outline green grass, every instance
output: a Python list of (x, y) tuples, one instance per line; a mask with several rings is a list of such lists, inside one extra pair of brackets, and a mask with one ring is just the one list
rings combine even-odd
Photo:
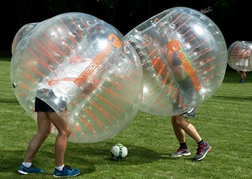
[[(170, 122), (170, 117), (163, 117), (155, 116), (139, 112), (130, 125), (124, 130), (112, 138), (101, 142), (90, 144), (83, 144), (69, 143), (65, 159), (66, 163), (72, 166), (80, 168), (82, 173), (78, 178), (89, 179), (114, 179), (153, 179), (229, 179), (252, 178), (252, 162), (250, 154), (251, 148), (252, 124), (251, 120), (252, 82), (251, 74), (247, 73), (247, 80), (245, 84), (238, 84), (239, 78), (235, 71), (229, 70), (226, 74), (224, 81), (219, 90), (210, 98), (198, 107), (196, 119), (190, 121), (194, 124), (201, 136), (212, 145), (213, 149), (202, 162), (192, 162), (191, 159), (196, 151), (196, 143), (187, 135), (187, 142), (192, 152), (192, 156), (178, 159), (169, 158), (169, 154), (177, 149), (178, 143), (173, 132)], [(17, 170), (23, 159), (29, 141), (38, 128), (35, 122), (22, 108), (17, 101), (11, 86), (9, 74), (10, 66), (9, 58), (0, 60), (0, 161), (0, 178), (9, 179), (28, 178), (52, 178), (52, 174), (54, 165), (54, 145), (55, 135), (50, 135), (37, 154), (34, 160), (34, 164), (39, 167), (43, 167), (45, 173), (36, 176), (32, 175), (24, 176), (17, 174)], [(110, 160), (110, 149), (116, 142), (120, 142), (127, 146), (129, 153), (127, 157), (124, 161), (118, 162)]]

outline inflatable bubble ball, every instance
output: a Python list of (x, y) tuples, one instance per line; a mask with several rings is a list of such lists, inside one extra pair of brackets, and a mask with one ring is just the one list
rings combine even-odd
[(185, 7), (175, 7), (164, 11), (150, 18), (133, 29), (125, 35), (126, 40), (132, 45), (137, 52), (142, 64), (143, 70), (143, 96), (142, 103), (140, 107), (141, 111), (156, 115), (165, 116), (170, 116), (180, 114), (189, 110), (197, 106), (205, 101), (216, 92), (221, 85), (225, 74), (227, 63), (227, 49), (225, 40), (219, 28), (212, 20), (202, 13), (193, 9)]
[[(14, 92), (20, 104), (26, 112), (30, 114), (35, 121), (38, 114), (34, 111), (35, 97), (46, 103), (66, 121), (72, 132), (69, 141), (80, 143), (89, 143), (98, 142), (112, 137), (123, 130), (133, 119), (137, 113), (141, 103), (142, 93), (142, 67), (138, 55), (128, 41), (123, 41), (123, 35), (113, 26), (89, 14), (72, 12), (61, 14), (41, 22), (28, 24), (24, 25), (17, 33), (14, 38), (12, 46), (12, 54), (10, 74)], [(56, 134), (58, 130), (54, 127), (51, 132)]]

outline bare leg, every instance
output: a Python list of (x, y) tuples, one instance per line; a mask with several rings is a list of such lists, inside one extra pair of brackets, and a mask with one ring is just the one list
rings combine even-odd
[(243, 81), (247, 80), (246, 79), (246, 72), (244, 71), (242, 71), (241, 74)]
[(236, 73), (237, 72), (241, 79), (241, 80), (245, 82), (246, 78), (246, 72), (244, 71), (238, 71), (237, 69)]
[(69, 128), (67, 124), (57, 113), (53, 112), (48, 112), (47, 114), (49, 115), (50, 119), (54, 125), (57, 129), (58, 130), (58, 134), (55, 143), (55, 166), (60, 166), (64, 165), (64, 158), (67, 146), (68, 139), (71, 133)]
[(189, 123), (185, 117), (181, 115), (176, 115), (178, 116), (172, 116), (171, 121), (173, 126), (174, 132), (177, 138), (180, 143), (184, 143), (185, 141), (185, 133), (186, 133), (197, 142), (197, 143), (201, 141), (202, 139), (195, 128), (191, 123)]
[(242, 71), (237, 71), (239, 70), (236, 71), (239, 76), (242, 77), (241, 72)]
[(171, 120), (173, 127), (173, 129), (177, 139), (178, 139), (179, 143), (184, 143), (186, 142), (185, 137), (185, 132), (180, 126), (176, 124), (176, 117), (178, 116), (172, 116)]
[(50, 133), (51, 127), (51, 123), (49, 119), (49, 116), (44, 112), (38, 112), (37, 115), (38, 130), (36, 134), (31, 140), (28, 147), (24, 160), (24, 162), (28, 162), (32, 163), (32, 161), (35, 155), (41, 146), (44, 141), (48, 136)]

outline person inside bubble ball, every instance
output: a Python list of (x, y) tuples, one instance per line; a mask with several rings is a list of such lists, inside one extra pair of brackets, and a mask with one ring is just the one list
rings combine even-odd
[[(69, 127), (65, 120), (60, 117), (57, 113), (65, 113), (67, 110), (67, 102), (64, 100), (67, 94), (71, 95), (71, 91), (74, 90), (73, 86), (76, 78), (79, 74), (80, 68), (83, 70), (90, 62), (90, 60), (79, 56), (74, 56), (70, 61), (69, 65), (62, 69), (57, 72), (56, 79), (52, 79), (47, 81), (48, 84), (42, 87), (44, 88), (38, 89), (35, 100), (35, 112), (37, 112), (37, 118), (38, 130), (34, 137), (30, 141), (25, 157), (21, 165), (18, 170), (18, 173), (25, 175), (31, 173), (42, 173), (43, 170), (35, 167), (32, 163), (33, 159), (41, 146), (45, 140), (49, 135), (51, 131), (53, 126), (57, 128), (58, 134), (55, 143), (55, 167), (53, 175), (55, 177), (72, 177), (81, 174), (79, 169), (72, 168), (64, 163), (65, 151), (66, 153), (68, 139), (71, 134), (70, 128)], [(54, 109), (42, 100), (50, 99), (52, 101), (57, 101), (56, 107)], [(89, 93), (93, 88), (93, 84), (89, 82), (83, 90), (84, 93)], [(75, 66), (71, 66), (71, 64), (75, 64)]]
[(245, 83), (246, 79), (246, 72), (244, 71), (240, 71), (238, 70), (236, 71), (240, 77), (240, 79), (239, 83), (243, 83), (241, 84)]
[(196, 154), (193, 158), (194, 161), (200, 161), (205, 158), (206, 154), (212, 150), (212, 148), (207, 142), (203, 140), (196, 129), (193, 125), (193, 124), (188, 121), (188, 118), (195, 118), (196, 112), (196, 108), (194, 108), (189, 111), (182, 114), (176, 115), (171, 117), (171, 121), (173, 128), (175, 134), (180, 146), (179, 147), (176, 152), (170, 154), (172, 155), (169, 156), (176, 158), (184, 156), (190, 156), (191, 154), (186, 142), (186, 134), (190, 136), (197, 144), (198, 145)]
[[(50, 106), (40, 99), (36, 97), (35, 100), (35, 110), (37, 113), (37, 118), (38, 130), (34, 137), (31, 140), (27, 149), (26, 154), (22, 163), (18, 170), (18, 173), (24, 175), (32, 173), (42, 173), (43, 169), (35, 167), (32, 162), (34, 157), (45, 140), (48, 137), (53, 126), (54, 125), (58, 131), (58, 134), (55, 143), (55, 167), (53, 175), (55, 177), (72, 176), (70, 177), (76, 176), (80, 174), (80, 170), (72, 168), (64, 163), (64, 159), (67, 146), (67, 142), (71, 132), (67, 124)], [(61, 107), (66, 107), (65, 105)]]
[[(170, 157), (179, 157), (192, 155), (186, 143), (185, 137), (187, 133), (192, 139), (194, 139), (198, 146), (196, 154), (193, 158), (193, 160), (198, 161), (200, 161), (205, 158), (206, 154), (211, 151), (212, 147), (206, 142), (202, 139), (195, 127), (188, 121), (188, 118), (194, 118), (196, 114), (196, 108), (192, 108), (191, 110), (182, 114), (172, 116), (171, 119), (172, 126), (177, 139), (180, 145), (176, 152), (172, 153)], [(180, 90), (185, 91), (190, 88), (191, 88), (193, 84), (189, 81), (191, 81), (188, 76), (182, 63), (180, 58), (183, 56), (182, 52), (180, 51), (181, 47), (180, 43), (176, 40), (171, 40), (167, 45), (168, 49), (167, 60), (170, 65), (172, 68), (172, 72), (175, 79), (178, 83)], [(183, 94), (186, 95), (188, 94)]]
[(238, 66), (240, 70), (236, 70), (237, 74), (240, 76), (240, 80), (239, 83), (245, 83), (246, 79), (246, 71), (242, 70), (245, 66), (245, 68), (249, 67), (247, 66), (251, 64), (248, 63), (250, 56), (250, 49), (247, 50), (243, 49), (240, 54), (239, 56), (240, 56), (238, 64)]
[(78, 79), (80, 75), (81, 77), (81, 72), (84, 72), (84, 69), (86, 69), (92, 61), (91, 59), (85, 58), (79, 55), (75, 55), (70, 58), (68, 63), (64, 66), (55, 70), (53, 74), (52, 72), (50, 77), (49, 75), (49, 79), (45, 81), (46, 85), (43, 85), (47, 88), (52, 89), (57, 97), (59, 98), (63, 98), (64, 100), (68, 102), (70, 100), (67, 98), (70, 98), (74, 96), (76, 92), (75, 90), (82, 90), (82, 94), (86, 95), (90, 93), (94, 87), (94, 84), (95, 70), (92, 74), (86, 75), (87, 77), (82, 85), (78, 88), (75, 83), (77, 78)]

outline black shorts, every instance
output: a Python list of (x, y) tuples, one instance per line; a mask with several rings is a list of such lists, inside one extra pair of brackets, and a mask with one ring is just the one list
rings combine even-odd
[[(42, 89), (38, 90), (36, 95), (35, 102), (35, 110), (36, 112), (40, 111), (47, 112), (62, 112), (67, 111), (67, 105), (66, 101), (63, 100), (62, 97), (58, 98), (51, 89)], [(48, 104), (42, 100), (40, 99), (43, 99), (48, 102), (49, 102)], [(48, 105), (49, 103), (50, 105), (50, 106)]]
[(36, 97), (35, 100), (35, 112), (40, 112), (38, 111), (42, 112), (40, 111), (45, 112), (55, 112), (49, 105), (40, 99)]

